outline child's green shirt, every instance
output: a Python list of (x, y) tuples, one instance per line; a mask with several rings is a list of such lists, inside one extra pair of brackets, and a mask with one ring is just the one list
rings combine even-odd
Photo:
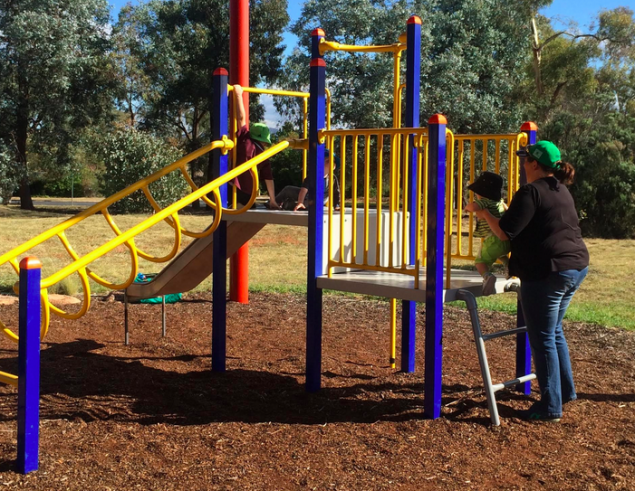
[[(488, 210), (495, 218), (501, 218), (505, 210), (505, 205), (503, 200), (498, 201), (483, 198), (473, 200), (484, 210)], [(475, 230), (473, 236), (477, 238), (484, 238), (493, 235), (493, 234), (486, 220), (482, 219), (477, 219)]]

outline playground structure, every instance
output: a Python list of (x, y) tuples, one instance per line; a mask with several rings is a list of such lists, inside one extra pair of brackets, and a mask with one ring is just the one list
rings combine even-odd
[[(317, 391), (321, 386), (322, 324), (322, 292), (327, 289), (390, 297), (392, 318), (391, 359), (395, 359), (396, 300), (402, 300), (401, 345), (401, 370), (414, 372), (416, 302), (425, 303), (425, 361), (424, 414), (438, 419), (441, 407), (443, 303), (459, 299), (470, 303), (470, 313), (477, 316), (474, 298), (480, 295), (481, 277), (474, 271), (452, 270), (452, 261), (474, 259), (473, 225), (471, 216), (465, 241), (462, 217), (465, 174), (473, 181), (477, 168), (506, 172), (508, 201), (522, 181), (515, 150), (536, 139), (536, 126), (527, 122), (518, 133), (499, 135), (453, 135), (443, 115), (432, 115), (425, 129), (419, 126), (421, 20), (415, 15), (408, 20), (406, 38), (387, 46), (349, 46), (327, 41), (321, 29), (314, 29), (309, 93), (248, 88), (244, 91), (302, 98), (304, 109), (304, 134), (301, 140), (279, 142), (248, 162), (229, 168), (229, 155), (237, 144), (231, 139), (228, 96), (231, 92), (226, 69), (217, 69), (214, 75), (215, 102), (211, 143), (1, 256), (0, 266), (8, 262), (19, 275), (20, 315), (19, 337), (2, 324), (3, 332), (19, 344), (20, 372), (17, 376), (0, 372), (0, 381), (19, 387), (19, 409), (18, 462), (23, 473), (36, 469), (39, 393), (39, 343), (49, 329), (51, 313), (71, 321), (84, 315), (90, 307), (90, 280), (112, 290), (124, 290), (130, 298), (144, 298), (191, 290), (212, 273), (213, 291), (212, 326), (212, 371), (226, 370), (226, 260), (269, 222), (308, 227), (306, 390)], [(326, 87), (326, 52), (333, 51), (393, 53), (394, 77), (393, 128), (357, 129), (330, 129), (330, 97)], [(319, 199), (311, 200), (307, 216), (286, 212), (249, 211), (258, 193), (258, 164), (290, 147), (305, 151), (303, 174), (309, 176), (310, 196), (324, 196), (323, 164), (325, 147), (340, 158), (341, 201), (337, 212), (331, 188), (326, 208)], [(116, 237), (86, 255), (76, 253), (64, 232), (89, 216), (101, 213)], [(108, 212), (108, 206), (136, 191), (142, 191), (156, 213), (124, 232)], [(79, 274), (85, 300), (77, 313), (68, 313), (49, 304), (47, 289), (72, 274)], [(129, 249), (132, 271), (125, 282), (113, 283), (91, 271), (90, 264), (121, 245)], [(60, 239), (72, 262), (46, 278), (40, 278), (41, 264), (31, 256), (17, 261), (36, 246), (54, 238)], [(522, 314), (519, 308), (515, 380), (494, 387), (488, 394), (490, 409), (495, 411), (494, 389), (518, 384), (528, 394), (531, 363)], [(191, 193), (162, 210), (152, 197), (149, 184), (172, 172), (179, 172), (191, 187)], [(174, 230), (174, 245), (167, 255), (158, 258), (137, 248), (134, 237), (163, 221)], [(201, 232), (182, 228), (178, 212), (201, 198), (215, 211), (211, 225)], [(242, 172), (252, 172), (255, 187), (248, 205), (238, 208), (227, 187)], [(209, 183), (198, 188), (187, 172), (187, 164), (210, 151), (213, 156), (213, 174)], [(167, 265), (153, 281), (141, 285), (133, 283), (139, 269), (139, 258)], [(406, 81), (401, 84), (401, 52), (407, 52)], [(183, 235), (196, 239), (180, 252)], [(405, 91), (405, 115), (401, 115), (401, 98)], [(329, 183), (333, 183), (334, 166), (331, 161)], [(497, 282), (496, 292), (503, 292), (503, 281)], [(374, 183), (376, 199), (370, 199)], [(350, 179), (350, 194), (345, 194)]]

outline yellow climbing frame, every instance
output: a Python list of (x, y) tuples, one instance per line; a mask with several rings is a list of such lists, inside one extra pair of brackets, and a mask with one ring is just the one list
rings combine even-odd
[[(278, 143), (257, 156), (200, 188), (194, 183), (187, 171), (188, 163), (213, 150), (219, 150), (226, 154), (235, 144), (227, 138), (213, 142), (193, 152), (160, 170), (96, 204), (58, 225), (40, 234), (27, 242), (0, 256), (0, 267), (8, 262), (19, 275), (19, 258), (35, 247), (53, 238), (60, 239), (71, 260), (69, 264), (41, 281), (42, 318), (41, 339), (46, 336), (49, 326), (51, 312), (62, 318), (73, 320), (83, 316), (90, 307), (90, 279), (106, 288), (113, 290), (125, 289), (132, 284), (137, 275), (139, 258), (158, 263), (164, 263), (175, 257), (181, 246), (183, 235), (195, 238), (207, 237), (216, 230), (224, 214), (239, 214), (249, 209), (257, 197), (258, 183), (256, 165), (289, 147), (301, 148), (303, 141), (286, 141)], [(83, 256), (77, 254), (66, 236), (66, 231), (91, 216), (101, 213), (115, 235), (112, 239)], [(108, 207), (138, 190), (142, 191), (155, 211), (153, 215), (126, 231), (121, 231), (108, 211)], [(112, 250), (123, 245), (129, 250), (131, 264), (130, 273), (126, 281), (116, 284), (99, 276), (90, 269), (89, 265)], [(47, 292), (49, 288), (74, 273), (79, 273), (83, 292), (83, 301), (78, 313), (68, 313), (50, 304)], [(155, 257), (139, 249), (135, 244), (134, 237), (163, 221), (174, 229), (175, 239), (170, 252), (162, 257)], [(162, 209), (152, 197), (149, 185), (172, 172), (180, 172), (191, 188), (191, 194)], [(255, 184), (249, 203), (240, 209), (227, 209), (221, 205), (220, 188), (244, 172), (252, 172)], [(200, 232), (191, 231), (181, 227), (178, 212), (199, 199), (203, 200), (215, 210), (212, 225)], [(0, 382), (15, 385), (18, 378), (14, 375), (0, 372)], [(11, 340), (18, 341), (18, 336), (0, 321), (0, 328)]]

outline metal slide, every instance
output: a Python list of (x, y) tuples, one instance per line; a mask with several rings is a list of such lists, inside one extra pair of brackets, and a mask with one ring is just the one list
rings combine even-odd
[[(148, 283), (134, 283), (126, 288), (126, 293), (130, 301), (161, 296), (174, 293), (186, 292), (192, 290), (213, 273), (213, 233), (206, 237), (194, 240), (182, 251)], [(227, 226), (227, 258), (232, 255), (262, 229), (267, 224), (261, 223), (229, 222)]]

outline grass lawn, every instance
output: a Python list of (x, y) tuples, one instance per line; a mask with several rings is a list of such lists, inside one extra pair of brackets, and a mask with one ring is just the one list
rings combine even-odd
[[(635, 305), (632, 300), (631, 289), (635, 275), (635, 240), (612, 240), (590, 239), (586, 241), (591, 255), (590, 273), (568, 310), (567, 319), (596, 323), (602, 325), (635, 329)], [(250, 242), (250, 289), (257, 291), (304, 291), (306, 268), (306, 230), (302, 228), (269, 225)], [(0, 207), (0, 255), (71, 216), (53, 212), (24, 212), (14, 207)], [(101, 215), (87, 219), (66, 234), (79, 254), (84, 254), (113, 237), (111, 230)], [(102, 276), (113, 281), (123, 281), (129, 274), (129, 256), (126, 247), (120, 247), (95, 263), (92, 269)], [(162, 255), (168, 252), (173, 242), (173, 231), (168, 225), (162, 224), (136, 238), (136, 244), (148, 253)], [(66, 253), (57, 239), (36, 248), (31, 252), (42, 260), (45, 276), (52, 273), (68, 262)], [(484, 308), (514, 312), (516, 307), (515, 294), (507, 294), (479, 299), (479, 305)], [(209, 223), (209, 216), (193, 215), (181, 215), (183, 225), (193, 230), (203, 230)], [(12, 269), (5, 265), (0, 270), (0, 291), (8, 292), (17, 278)], [(140, 215), (115, 216), (119, 228), (126, 230), (144, 218)], [(79, 281), (72, 277), (56, 288), (58, 292), (74, 294), (78, 291)], [(140, 260), (140, 271), (150, 273), (159, 271), (163, 265)], [(212, 286), (209, 279), (197, 288), (205, 291)], [(94, 292), (105, 291), (100, 286), (93, 284)]]

